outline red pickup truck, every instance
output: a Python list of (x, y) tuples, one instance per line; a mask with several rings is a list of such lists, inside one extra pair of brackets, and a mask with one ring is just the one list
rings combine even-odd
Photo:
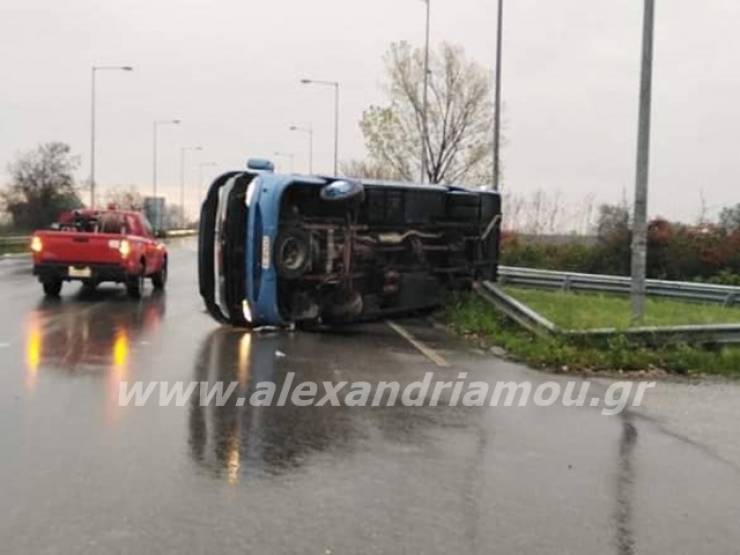
[(103, 211), (86, 209), (67, 212), (61, 215), (58, 222), (52, 225), (49, 230), (37, 231), (32, 236), (31, 244), (34, 266), (33, 272), (39, 279), (47, 296), (59, 296), (64, 281), (80, 280), (86, 289), (93, 290), (99, 282), (125, 283), (129, 296), (139, 298), (144, 287), (144, 278), (151, 278), (155, 290), (164, 288), (167, 278), (167, 252), (164, 244), (157, 241), (146, 218), (138, 212), (111, 209)]

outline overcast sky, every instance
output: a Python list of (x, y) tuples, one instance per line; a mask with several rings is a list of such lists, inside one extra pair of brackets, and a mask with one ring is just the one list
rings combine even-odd
[[(191, 203), (194, 207), (199, 162), (217, 162), (217, 170), (240, 168), (249, 156), (271, 156), (276, 150), (296, 153), (296, 171), (307, 171), (306, 136), (287, 131), (291, 124), (314, 123), (316, 171), (332, 171), (332, 97), (329, 89), (299, 85), (301, 76), (342, 81), (341, 158), (361, 158), (365, 152), (357, 121), (368, 104), (382, 102), (382, 55), (390, 42), (400, 40), (423, 44), (425, 7), (421, 0), (221, 0), (2, 0), (0, 7), (0, 169), (19, 153), (43, 141), (67, 141), (81, 158), (80, 180), (89, 176), (90, 68), (94, 63), (134, 65), (134, 73), (99, 72), (97, 178), (101, 188), (131, 183), (151, 189), (153, 119), (182, 118), (181, 127), (160, 128), (160, 189), (175, 201), (179, 179), (179, 147), (203, 145), (204, 152), (190, 154), (187, 167)], [(506, 187), (525, 193), (539, 189), (557, 191), (575, 203), (593, 194), (599, 201), (616, 201), (633, 192), (642, 2), (638, 0), (508, 0), (505, 17), (504, 91), (507, 144), (503, 153)], [(702, 193), (711, 210), (740, 200), (740, 140), (740, 3), (735, 0), (658, 0), (650, 213), (695, 221)], [(432, 0), (432, 39), (462, 44), (470, 57), (492, 69), (495, 41), (495, 0)]]

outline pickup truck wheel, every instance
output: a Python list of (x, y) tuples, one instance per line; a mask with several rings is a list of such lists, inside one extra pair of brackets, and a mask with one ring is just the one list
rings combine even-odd
[(82, 283), (82, 290), (81, 290), (83, 295), (88, 295), (93, 294), (97, 286), (96, 282), (92, 280), (84, 280)]
[(151, 276), (151, 280), (154, 288), (158, 290), (164, 289), (166, 284), (168, 275), (167, 272), (167, 262), (165, 261), (160, 271)]
[(144, 277), (142, 273), (138, 275), (129, 277), (126, 285), (128, 294), (130, 298), (137, 299), (141, 298), (144, 287)]
[(61, 291), (63, 283), (61, 280), (53, 280), (49, 281), (42, 282), (43, 289), (46, 296), (53, 297), (58, 297)]

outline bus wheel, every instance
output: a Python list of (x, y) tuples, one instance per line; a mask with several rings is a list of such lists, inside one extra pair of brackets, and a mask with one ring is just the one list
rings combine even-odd
[(275, 262), (278, 275), (282, 278), (291, 280), (298, 279), (307, 272), (311, 264), (311, 242), (308, 233), (299, 228), (292, 228), (279, 233), (275, 245)]

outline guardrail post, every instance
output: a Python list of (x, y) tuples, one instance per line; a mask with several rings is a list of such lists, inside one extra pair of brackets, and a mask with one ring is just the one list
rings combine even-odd
[(571, 290), (571, 277), (566, 275), (564, 281), (563, 279), (562, 290), (565, 292), (570, 292)]

